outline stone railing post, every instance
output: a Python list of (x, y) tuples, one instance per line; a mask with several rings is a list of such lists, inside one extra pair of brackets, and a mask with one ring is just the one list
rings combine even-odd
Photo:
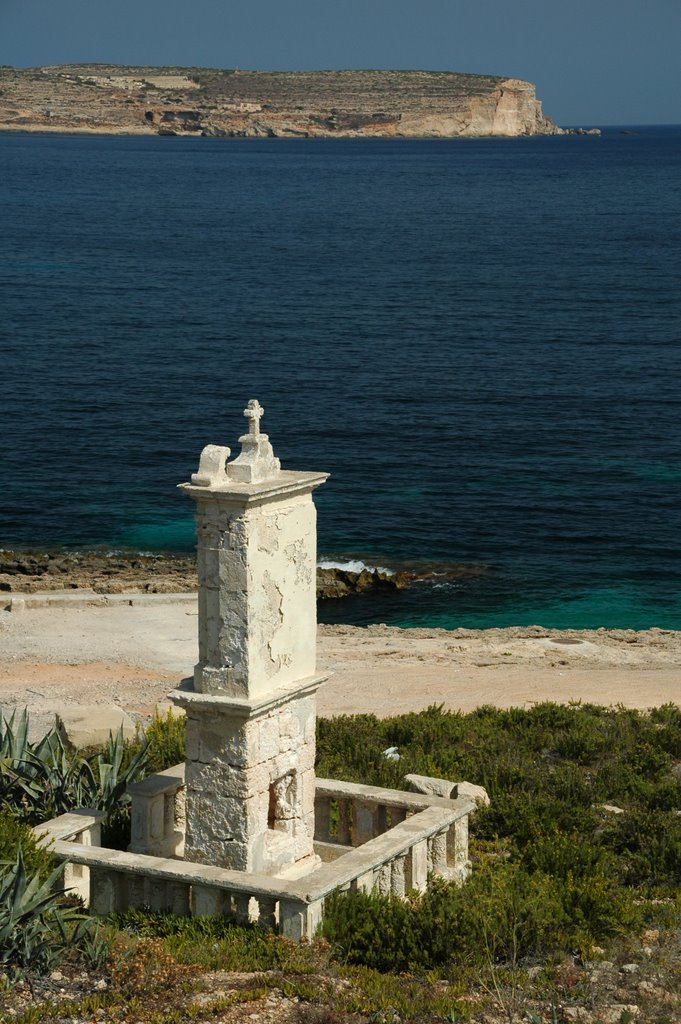
[(316, 799), (315, 804), (315, 831), (314, 835), (316, 841), (328, 843), (331, 839), (330, 828), (330, 798), (321, 797)]
[(431, 871), (437, 876), (445, 878), (449, 877), (447, 857), (447, 829), (444, 829), (432, 836), (428, 842), (431, 864)]
[(423, 840), (414, 844), (411, 848), (407, 863), (407, 887), (422, 892), (427, 888), (428, 869), (428, 854), (427, 841)]
[(279, 903), (279, 931), (283, 936), (298, 941), (306, 939), (311, 940), (314, 936), (321, 923), (323, 908), (323, 900), (319, 900), (309, 903), (300, 899), (288, 898), (280, 898)]
[(181, 856), (184, 839), (184, 765), (179, 765), (128, 786), (128, 792), (131, 798), (131, 835), (130, 852), (165, 857)]
[(349, 800), (345, 799), (338, 799), (338, 824), (336, 838), (338, 843), (342, 845), (351, 845), (352, 834), (351, 823), (351, 804)]
[(447, 838), (448, 854), (448, 860), (450, 867), (450, 872), (455, 881), (461, 884), (468, 878), (471, 872), (471, 865), (468, 852), (469, 848), (469, 830), (468, 815), (460, 818), (450, 826)]
[(378, 805), (358, 800), (354, 804), (354, 818), (352, 832), (352, 845), (356, 847), (368, 842), (379, 834), (378, 829), (378, 825), (379, 809)]

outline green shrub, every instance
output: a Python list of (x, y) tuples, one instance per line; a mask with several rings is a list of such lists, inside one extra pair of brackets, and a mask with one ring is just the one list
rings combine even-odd
[(156, 712), (150, 724), (138, 734), (137, 738), (127, 745), (127, 758), (132, 759), (141, 747), (146, 747), (145, 770), (146, 775), (157, 773), (184, 761), (185, 757), (185, 718), (172, 713), (171, 708), (164, 716)]
[(29, 825), (16, 819), (8, 808), (0, 808), (0, 863), (15, 862), (18, 849), (21, 845), (26, 870), (28, 874), (38, 874), (44, 879), (55, 866), (48, 849), (38, 847), (32, 829)]
[[(473, 781), (485, 786), (493, 803), (472, 818), (472, 835), (485, 840), (500, 838), (511, 841), (514, 857), (522, 859), (530, 848), (551, 832), (574, 836), (574, 844), (608, 849), (617, 855), (604, 870), (633, 887), (643, 882), (663, 889), (679, 884), (678, 848), (680, 824), (670, 816), (681, 804), (681, 781), (671, 771), (673, 758), (681, 755), (681, 712), (671, 704), (648, 714), (629, 709), (544, 703), (528, 709), (482, 707), (467, 715), (445, 712), (435, 705), (423, 712), (382, 720), (366, 715), (319, 721), (317, 769), (319, 776), (401, 787), (404, 773), (413, 772)], [(598, 804), (617, 803), (627, 811), (614, 823), (604, 823)], [(646, 854), (647, 833), (655, 821), (666, 824)], [(386, 761), (381, 752), (390, 745), (399, 747), (400, 761)]]
[[(318, 775), (400, 787), (404, 773), (415, 772), (483, 784), (493, 803), (471, 817), (471, 848), (475, 861), (473, 876), (461, 890), (436, 883), (425, 895), (412, 897), (408, 906), (379, 896), (335, 897), (328, 902), (325, 932), (342, 957), (382, 970), (438, 970), (485, 957), (503, 960), (563, 953), (597, 943), (634, 928), (658, 913), (651, 897), (664, 897), (665, 914), (678, 923), (681, 905), (667, 903), (681, 884), (681, 819), (675, 812), (681, 804), (681, 784), (671, 768), (681, 754), (681, 711), (671, 704), (649, 714), (629, 709), (545, 703), (528, 709), (482, 707), (467, 716), (438, 709), (382, 720), (365, 715), (318, 722)], [(401, 760), (387, 762), (381, 751), (397, 745)], [(618, 803), (626, 813), (614, 815), (601, 809), (603, 803)]]
[(274, 971), (285, 970), (289, 973), (308, 973), (314, 965), (314, 947), (283, 940), (253, 924), (238, 924), (223, 915), (192, 918), (148, 910), (130, 909), (122, 913), (112, 915), (110, 921), (117, 927), (145, 939), (164, 938), (166, 947), (179, 961), (201, 963), (204, 968), (247, 971)]
[(326, 901), (323, 933), (341, 959), (383, 971), (446, 971), (458, 965), (474, 963), (481, 967), (500, 962), (516, 964), (529, 958), (566, 953), (616, 935), (636, 920), (632, 902), (622, 899), (601, 864), (595, 864), (590, 871), (575, 875), (568, 870), (563, 879), (542, 871), (531, 872), (518, 863), (483, 863), (463, 887), (447, 882), (434, 880), (424, 894), (413, 894), (405, 901), (375, 894), (335, 894)]

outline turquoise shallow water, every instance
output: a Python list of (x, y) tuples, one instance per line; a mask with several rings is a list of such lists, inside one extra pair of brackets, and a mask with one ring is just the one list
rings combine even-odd
[(322, 619), (452, 627), (539, 623), (552, 627), (681, 627), (681, 287), (681, 128), (659, 128), (585, 138), (433, 141), (144, 139), (0, 136), (0, 341), (2, 356), (0, 547), (52, 546), (187, 550), (194, 544), (191, 508), (174, 486), (192, 472), (205, 442), (236, 444), (246, 399), (257, 396), (266, 408), (264, 424), (286, 466), (332, 472), (318, 499), (320, 553), (341, 561), (485, 565), (486, 573), (455, 582), (429, 581), (401, 593), (321, 605)]

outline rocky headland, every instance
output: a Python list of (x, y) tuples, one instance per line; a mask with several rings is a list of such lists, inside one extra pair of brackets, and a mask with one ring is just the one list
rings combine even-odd
[(170, 67), (159, 68), (85, 64), (20, 69), (0, 67), (0, 130), (158, 135), (255, 137), (433, 137), (530, 136), (564, 133), (543, 112), (533, 84), (519, 79), (448, 72), (382, 70), (279, 72)]

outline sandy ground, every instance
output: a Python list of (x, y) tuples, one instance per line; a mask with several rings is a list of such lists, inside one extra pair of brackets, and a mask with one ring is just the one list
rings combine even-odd
[[(642, 708), (680, 701), (681, 631), (549, 631), (539, 627), (490, 630), (403, 630), (386, 627), (320, 626), (318, 668), (333, 675), (319, 688), (319, 714), (326, 716), (367, 711), (382, 716), (418, 710), (434, 703), (466, 712), (482, 704), (523, 707), (540, 700), (577, 701)], [(4, 713), (26, 706), (38, 723), (50, 719), (59, 705), (115, 703), (139, 716), (149, 716), (179, 680), (191, 674), (196, 657), (197, 610), (195, 594), (100, 607), (59, 605), (0, 612), (0, 707)]]

